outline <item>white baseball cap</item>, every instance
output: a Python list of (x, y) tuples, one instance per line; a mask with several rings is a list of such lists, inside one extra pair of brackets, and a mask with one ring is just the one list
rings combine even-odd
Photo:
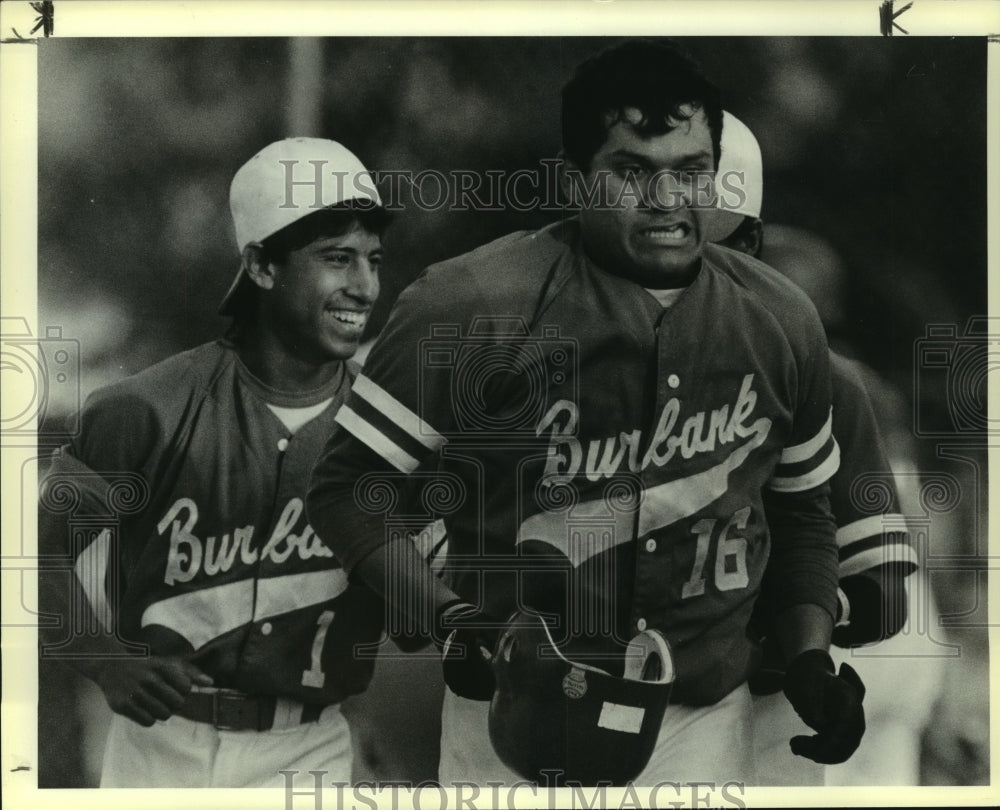
[(745, 216), (760, 217), (763, 197), (763, 176), (762, 157), (759, 145), (754, 135), (745, 124), (728, 111), (724, 111), (719, 164), (716, 175), (717, 215), (713, 216), (713, 226), (710, 230), (709, 241), (720, 241), (730, 235), (738, 226)]
[[(291, 224), (317, 211), (352, 200), (364, 201), (379, 206), (383, 205), (373, 179), (359, 159), (343, 145), (328, 139), (299, 137), (286, 139), (269, 144), (247, 161), (235, 174), (230, 187), (230, 208), (234, 224), (237, 247), (241, 254), (248, 244), (260, 242)], [(219, 307), (220, 314), (226, 314), (234, 294), (244, 276), (242, 263), (235, 279)]]

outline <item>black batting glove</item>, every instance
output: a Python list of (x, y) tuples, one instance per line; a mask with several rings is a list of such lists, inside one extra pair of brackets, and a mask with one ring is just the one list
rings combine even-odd
[(792, 752), (822, 764), (837, 764), (846, 761), (858, 747), (866, 728), (862, 703), (866, 689), (856, 671), (848, 663), (841, 664), (839, 674), (835, 674), (834, 664), (828, 653), (816, 648), (800, 654), (787, 667), (784, 679), (784, 693), (801, 719), (818, 733), (812, 737), (804, 735), (793, 737), (790, 742)]
[(491, 664), (492, 655), (500, 629), (474, 605), (463, 601), (456, 601), (444, 605), (437, 613), (435, 624), (435, 643), (441, 653), (444, 680), (453, 693), (461, 697), (474, 700), (487, 701), (492, 699), (496, 686)]

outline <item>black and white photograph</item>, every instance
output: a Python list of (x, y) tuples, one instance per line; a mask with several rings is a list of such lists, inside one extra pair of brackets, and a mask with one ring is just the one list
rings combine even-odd
[[(207, 3), (218, 15), (175, 4), (191, 31), (146, 20), (130, 0), (95, 33), (74, 36), (57, 0), (4, 9), (3, 221), (4, 793), (26, 808), (69, 790), (111, 807), (136, 793), (213, 809), (235, 788), (255, 807), (701, 807), (994, 804), (990, 641), (996, 643), (996, 542), (989, 529), (1000, 319), (991, 309), (990, 258), (996, 263), (999, 6), (942, 29), (920, 15), (932, 2), (820, 3), (824, 18), (864, 8), (861, 24), (826, 30), (737, 3), (669, 4), (655, 17), (629, 15), (640, 3), (570, 3), (582, 16), (512, 4), (501, 27), (482, 4), (387, 4), (287, 3), (289, 17), (266, 32), (240, 22), (270, 3)], [(25, 107), (8, 106), (11, 70), (24, 71)], [(748, 17), (747, 34), (715, 15)]]

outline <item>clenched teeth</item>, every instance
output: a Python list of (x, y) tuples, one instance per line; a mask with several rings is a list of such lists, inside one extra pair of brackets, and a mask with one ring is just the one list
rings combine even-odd
[(644, 233), (648, 236), (655, 238), (672, 239), (681, 240), (687, 235), (689, 229), (687, 225), (682, 223), (672, 226), (645, 228)]

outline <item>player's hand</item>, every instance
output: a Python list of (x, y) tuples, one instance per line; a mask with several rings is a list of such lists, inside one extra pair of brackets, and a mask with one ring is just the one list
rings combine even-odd
[(489, 626), (492, 622), (473, 605), (465, 602), (456, 602), (444, 606), (437, 614), (435, 626), (435, 641), (441, 653), (444, 679), (449, 688), (458, 696), (469, 699), (487, 701), (492, 699), (495, 688), (495, 681), (491, 664), (492, 653), (499, 635), (499, 627)]
[(212, 686), (212, 678), (190, 662), (175, 656), (164, 657), (151, 656), (144, 658), (108, 661), (95, 672), (94, 680), (101, 689), (110, 708), (115, 712), (124, 716), (145, 727), (152, 726), (156, 720), (166, 720), (183, 705), (193, 685)]
[(822, 764), (837, 764), (846, 761), (858, 747), (866, 728), (862, 703), (866, 688), (855, 670), (848, 663), (841, 664), (839, 674), (835, 674), (834, 664), (828, 653), (822, 650), (815, 649), (806, 651), (795, 658), (787, 668), (784, 681), (784, 693), (801, 719), (818, 733), (812, 737), (804, 735), (793, 737), (790, 742), (792, 752)]

